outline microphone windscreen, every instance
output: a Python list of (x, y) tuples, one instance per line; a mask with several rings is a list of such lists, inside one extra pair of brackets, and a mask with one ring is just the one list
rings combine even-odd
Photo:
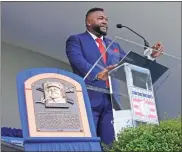
[(122, 28), (123, 27), (122, 24), (117, 24), (116, 27), (118, 28)]

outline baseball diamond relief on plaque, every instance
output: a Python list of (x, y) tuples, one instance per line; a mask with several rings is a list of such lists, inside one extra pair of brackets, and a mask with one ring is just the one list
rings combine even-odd
[(91, 137), (91, 135), (87, 115), (83, 95), (81, 85), (74, 80), (66, 76), (60, 74), (52, 73), (48, 73), (44, 74), (40, 74), (29, 79), (25, 83), (25, 92), (27, 111), (28, 119), (28, 123), (30, 131), (29, 130), (30, 135), (37, 137), (47, 137), (45, 136), (53, 137)]

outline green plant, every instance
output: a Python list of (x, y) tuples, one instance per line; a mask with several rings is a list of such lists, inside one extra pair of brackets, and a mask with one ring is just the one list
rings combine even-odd
[(104, 146), (105, 151), (113, 152), (130, 151), (165, 151), (182, 151), (182, 138), (181, 117), (178, 117), (178, 118), (161, 121), (159, 125), (150, 125), (152, 124), (145, 125), (141, 125), (136, 128), (128, 128), (121, 132), (117, 135), (118, 140), (113, 143), (111, 147)]

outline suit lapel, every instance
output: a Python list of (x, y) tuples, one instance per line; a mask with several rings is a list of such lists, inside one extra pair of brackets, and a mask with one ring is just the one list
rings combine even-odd
[[(104, 37), (104, 39), (103, 39), (105, 43), (106, 47), (107, 48), (111, 42), (111, 41)], [(110, 57), (108, 54), (110, 53), (108, 53), (111, 48), (109, 48), (109, 49), (106, 54), (107, 54), (107, 60), (106, 65), (110, 64), (109, 63)]]
[[(87, 44), (88, 48), (92, 48), (92, 52), (91, 53), (97, 56), (97, 59), (101, 56), (98, 46), (97, 46), (95, 41), (90, 34), (86, 31), (85, 34), (85, 39), (86, 37), (85, 43)], [(99, 61), (101, 62), (105, 65), (102, 59)]]

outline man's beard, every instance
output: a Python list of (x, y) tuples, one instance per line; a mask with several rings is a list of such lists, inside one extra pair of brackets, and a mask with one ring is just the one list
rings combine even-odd
[(92, 29), (94, 29), (92, 30), (98, 33), (98, 34), (102, 36), (106, 36), (107, 35), (107, 31), (102, 31), (100, 26), (98, 25), (93, 25)]

